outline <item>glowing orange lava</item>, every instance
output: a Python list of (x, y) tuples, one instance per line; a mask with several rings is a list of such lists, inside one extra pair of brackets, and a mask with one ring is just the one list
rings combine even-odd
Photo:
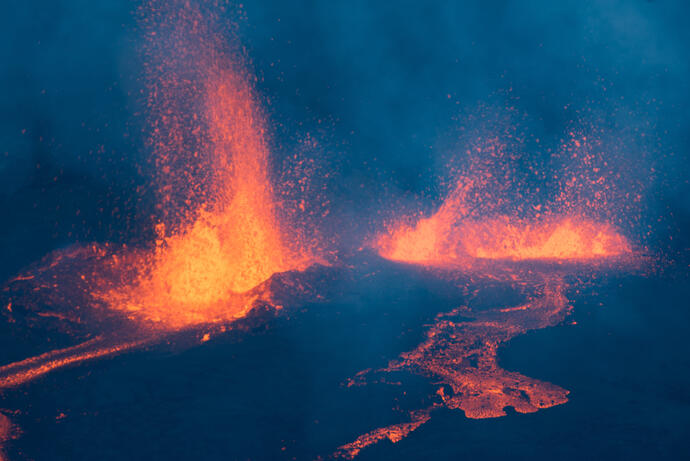
[(540, 221), (530, 221), (522, 219), (512, 219), (505, 216), (483, 220), (456, 221), (441, 212), (420, 220), (413, 226), (401, 224), (391, 229), (390, 233), (380, 236), (376, 244), (380, 254), (388, 259), (404, 262), (435, 265), (450, 265), (468, 263), (472, 259), (517, 260), (555, 260), (559, 259), (582, 260), (623, 255), (631, 252), (630, 244), (613, 226), (574, 216), (546, 218)]
[[(571, 133), (551, 159), (557, 166), (548, 174), (531, 165), (532, 157), (520, 150), (521, 146), (509, 146), (494, 136), (471, 141), (475, 145), (464, 152), (464, 166), (452, 170), (451, 188), (440, 206), (430, 215), (395, 221), (374, 239), (373, 246), (382, 257), (392, 260), (423, 265), (468, 267), (478, 260), (573, 260), (584, 261), (628, 255), (632, 253), (632, 246), (618, 228), (610, 223), (620, 220), (624, 204), (613, 201), (621, 198), (602, 170), (607, 163), (605, 153), (598, 153), (596, 140)], [(532, 172), (532, 176), (517, 177), (517, 171)], [(608, 171), (613, 178), (616, 173)]]
[(378, 442), (386, 439), (393, 443), (397, 443), (430, 419), (429, 411), (424, 410), (411, 413), (411, 422), (397, 424), (374, 430), (359, 437), (354, 441), (340, 447), (334, 454), (334, 456), (349, 459), (354, 459), (365, 448)]
[(391, 361), (385, 368), (360, 372), (348, 382), (348, 386), (366, 385), (368, 376), (404, 371), (429, 377), (438, 386), (436, 396), (438, 401), (431, 406), (411, 413), (411, 422), (393, 425), (376, 429), (359, 437), (356, 441), (342, 446), (335, 454), (352, 460), (363, 448), (385, 439), (396, 443), (430, 419), (430, 413), (437, 408), (460, 409), (470, 418), (488, 418), (504, 416), (506, 407), (510, 406), (520, 413), (530, 413), (567, 402), (568, 391), (558, 386), (505, 370), (498, 365), (497, 354), (499, 345), (527, 331), (557, 325), (569, 314), (570, 307), (564, 293), (565, 285), (559, 277), (551, 277), (545, 284), (540, 295), (519, 306), (474, 311), (468, 308), (460, 308), (438, 315), (426, 334), (425, 340), (413, 350), (402, 354), (399, 359)]
[[(276, 273), (306, 268), (313, 260), (310, 251), (302, 245), (278, 213), (269, 171), (269, 150), (264, 118), (246, 72), (218, 45), (221, 41), (206, 17), (188, 3), (176, 11), (158, 2), (151, 2), (165, 12), (159, 18), (171, 31), (175, 48), (184, 50), (184, 57), (167, 56), (156, 70), (150, 103), (155, 105), (152, 137), (161, 188), (161, 202), (168, 207), (178, 207), (166, 211), (159, 226), (159, 239), (152, 254), (142, 254), (138, 262), (140, 273), (135, 283), (104, 293), (103, 298), (112, 308), (129, 312), (132, 318), (153, 322), (164, 328), (178, 328), (195, 324), (231, 320), (245, 314), (255, 297), (246, 293)], [(180, 69), (190, 58), (195, 66), (191, 74), (197, 81), (188, 82)], [(189, 104), (189, 96), (197, 100), (194, 116), (173, 111)], [(188, 169), (199, 168), (198, 176), (190, 176)], [(160, 40), (159, 34), (153, 34), (152, 40)]]
[(18, 386), (52, 371), (72, 364), (107, 356), (113, 355), (143, 344), (147, 341), (139, 340), (126, 342), (114, 345), (104, 344), (103, 338), (95, 338), (79, 345), (52, 351), (17, 362), (0, 367), (0, 389)]
[(153, 255), (142, 255), (143, 273), (135, 286), (108, 293), (105, 299), (115, 308), (133, 312), (137, 316), (176, 328), (190, 324), (228, 320), (243, 314), (249, 306), (237, 295), (251, 290), (275, 273), (304, 268), (312, 262), (311, 255), (292, 240), (292, 248), (287, 243), (289, 234), (276, 215), (273, 193), (268, 175), (268, 153), (262, 121), (250, 88), (240, 75), (226, 71), (208, 83), (207, 112), (209, 144), (205, 147), (213, 152), (217, 165), (213, 171), (216, 177), (215, 194), (196, 214), (194, 221), (167, 236), (163, 227)]
[[(588, 218), (585, 213), (569, 204), (562, 213), (541, 204), (532, 205), (532, 213), (527, 217), (520, 216), (516, 210), (525, 210), (524, 204), (512, 206), (517, 212), (508, 214), (497, 211), (498, 206), (516, 202), (516, 197), (503, 197), (496, 183), (495, 173), (487, 172), (488, 166), (480, 162), (474, 162), (468, 175), (457, 178), (455, 186), (438, 209), (431, 216), (395, 222), (372, 243), (382, 257), (396, 261), (435, 266), (468, 266), (478, 259), (519, 261), (524, 260), (587, 260), (631, 254), (632, 249), (627, 239), (612, 225)], [(507, 160), (499, 156), (491, 159), (499, 163)], [(568, 196), (567, 191), (561, 193), (561, 197)], [(501, 166), (506, 170), (510, 165)]]

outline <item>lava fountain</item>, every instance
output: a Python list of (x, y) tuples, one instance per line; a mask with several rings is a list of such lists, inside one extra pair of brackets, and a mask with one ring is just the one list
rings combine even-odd
[[(270, 149), (265, 117), (252, 84), (253, 80), (238, 52), (230, 50), (217, 11), (224, 11), (219, 4), (206, 9), (189, 2), (166, 2), (153, 0), (140, 10), (145, 36), (145, 72), (148, 89), (149, 143), (158, 199), (155, 243), (144, 249), (94, 244), (56, 252), (35, 268), (11, 281), (4, 290), (9, 296), (7, 315), (52, 319), (67, 324), (66, 331), (83, 342), (0, 367), (0, 387), (19, 385), (57, 368), (116, 353), (157, 341), (170, 332), (216, 324), (224, 325), (246, 315), (258, 302), (270, 303), (272, 296), (270, 279), (277, 273), (303, 270), (317, 261), (315, 245), (304, 243), (294, 226), (304, 208), (292, 210), (281, 208), (274, 189), (270, 169)], [(54, 311), (40, 311), (48, 304)]]
[[(454, 266), (471, 265), (478, 260), (502, 260), (506, 261), (547, 260), (593, 261), (602, 258), (621, 257), (632, 254), (632, 248), (628, 240), (616, 227), (600, 217), (617, 211), (605, 208), (615, 205), (605, 200), (607, 186), (601, 178), (591, 181), (581, 172), (579, 182), (572, 172), (563, 174), (568, 177), (551, 202), (519, 203), (520, 198), (529, 194), (519, 189), (527, 187), (521, 184), (507, 186), (501, 182), (510, 182), (511, 174), (497, 173), (495, 169), (510, 170), (512, 158), (493, 142), (487, 149), (470, 152), (472, 158), (467, 170), (452, 180), (454, 186), (438, 209), (429, 216), (420, 216), (394, 221), (387, 226), (387, 230), (376, 237), (372, 245), (382, 257), (395, 261), (432, 266)], [(582, 163), (590, 166), (592, 154), (581, 154)], [(593, 200), (584, 201), (582, 189), (595, 190), (589, 193)], [(586, 170), (581, 164), (567, 169)], [(585, 141), (575, 140), (577, 147), (583, 147)], [(588, 212), (596, 214), (598, 219), (589, 216)], [(598, 167), (591, 167), (595, 172), (599, 173)]]
[[(220, 51), (214, 34), (199, 11), (187, 7), (173, 12), (176, 21), (170, 26), (175, 50), (183, 49), (182, 65), (175, 54), (164, 54), (161, 62), (149, 71), (153, 75), (150, 102), (154, 115), (151, 144), (154, 148), (163, 214), (154, 253), (143, 255), (138, 265), (140, 270), (135, 283), (106, 292), (103, 297), (110, 306), (130, 313), (132, 317), (174, 328), (206, 322), (227, 321), (244, 314), (251, 305), (243, 295), (276, 273), (305, 268), (314, 261), (311, 250), (301, 243), (290, 229), (288, 213), (279, 217), (269, 172), (269, 151), (264, 117), (245, 70)], [(174, 73), (186, 63), (193, 64), (194, 83), (188, 83), (188, 77)], [(158, 30), (157, 26), (150, 37), (157, 45)], [(190, 177), (189, 168), (200, 173)], [(160, 5), (168, 13), (170, 6)]]

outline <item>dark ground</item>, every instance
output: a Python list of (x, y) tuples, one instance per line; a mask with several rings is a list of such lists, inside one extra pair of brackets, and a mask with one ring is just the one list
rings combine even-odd
[[(276, 316), (266, 315), (200, 345), (182, 347), (180, 340), (57, 371), (19, 388), (3, 392), (2, 408), (20, 410), (14, 419), (23, 433), (7, 447), (11, 459), (310, 459), (331, 454), (335, 448), (374, 428), (407, 420), (395, 407), (410, 410), (421, 407), (435, 389), (424, 377), (404, 376), (403, 387), (378, 384), (349, 388), (342, 383), (361, 369), (382, 366), (400, 353), (415, 347), (432, 316), (468, 301), (448, 284), (426, 274), (373, 260), (356, 270), (331, 274), (328, 302), (291, 307)], [(396, 445), (385, 441), (364, 450), (358, 459), (504, 459), (682, 459), (688, 455), (690, 361), (685, 353), (688, 285), (682, 273), (670, 271), (651, 277), (609, 274), (571, 295), (575, 313), (564, 325), (520, 335), (499, 351), (502, 367), (570, 389), (569, 403), (530, 414), (509, 413), (505, 418), (470, 421), (460, 411), (436, 410), (431, 420)]]

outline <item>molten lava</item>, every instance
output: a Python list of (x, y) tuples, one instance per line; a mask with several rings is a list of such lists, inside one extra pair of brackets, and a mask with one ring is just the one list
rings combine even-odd
[(387, 367), (377, 370), (364, 370), (348, 381), (348, 386), (366, 385), (369, 376), (403, 372), (413, 373), (430, 378), (437, 386), (437, 402), (430, 407), (410, 412), (411, 422), (376, 429), (339, 448), (335, 455), (352, 460), (363, 448), (385, 439), (396, 443), (430, 419), (431, 412), (437, 408), (460, 409), (470, 418), (492, 418), (506, 415), (505, 408), (509, 406), (521, 413), (530, 413), (567, 402), (568, 391), (555, 385), (502, 369), (498, 364), (497, 351), (500, 344), (528, 331), (557, 325), (569, 314), (570, 307), (564, 293), (565, 285), (559, 277), (552, 277), (546, 281), (541, 294), (518, 306), (485, 310), (473, 310), (466, 307), (437, 315), (435, 321), (427, 331), (423, 342), (413, 350), (402, 354), (398, 360), (391, 361)]
[(0, 367), (0, 389), (18, 386), (41, 376), (53, 370), (67, 366), (71, 364), (81, 362), (115, 354), (147, 343), (143, 340), (122, 343), (115, 345), (108, 344), (100, 337), (85, 342), (79, 345), (52, 351), (14, 363)]
[(387, 259), (403, 262), (442, 266), (468, 264), (474, 259), (511, 260), (584, 260), (623, 255), (631, 252), (630, 243), (612, 226), (576, 216), (555, 217), (534, 221), (503, 216), (484, 220), (459, 221), (440, 212), (428, 218), (421, 219), (414, 225), (399, 224), (387, 234), (380, 236), (376, 244), (380, 254)]
[(262, 120), (250, 87), (240, 75), (227, 71), (207, 82), (206, 115), (209, 143), (202, 147), (213, 154), (214, 168), (213, 194), (202, 204), (193, 221), (167, 236), (163, 226), (153, 254), (141, 256), (142, 273), (135, 286), (115, 290), (104, 297), (115, 308), (133, 312), (135, 316), (177, 328), (190, 324), (228, 320), (243, 314), (249, 306), (237, 296), (254, 288), (275, 273), (305, 268), (313, 259), (305, 248), (301, 248), (278, 218), (268, 170), (268, 150)]
[(334, 457), (340, 457), (348, 459), (353, 459), (359, 454), (361, 450), (380, 441), (387, 439), (393, 443), (397, 443), (419, 427), (430, 420), (429, 411), (424, 410), (411, 413), (411, 421), (406, 423), (402, 423), (376, 429), (359, 437), (354, 441), (342, 446), (334, 453)]
[[(176, 331), (197, 327), (201, 343), (209, 340), (208, 324), (226, 324), (246, 315), (256, 302), (273, 300), (273, 283), (284, 283), (283, 296), (291, 290), (305, 291), (299, 280), (284, 280), (286, 272), (303, 270), (318, 261), (314, 244), (305, 242), (306, 231), (295, 228), (296, 216), (309, 208), (305, 200), (293, 200), (294, 210), (279, 198), (283, 184), (274, 185), (270, 164), (270, 141), (265, 118), (251, 76), (238, 53), (230, 50), (216, 20), (218, 4), (206, 10), (185, 0), (151, 0), (144, 8), (146, 69), (150, 131), (148, 142), (153, 163), (158, 206), (154, 222), (158, 238), (149, 247), (136, 249), (93, 245), (59, 253), (34, 273), (15, 277), (5, 315), (61, 321), (80, 334), (69, 345), (0, 367), (0, 389), (18, 386), (62, 367), (115, 354), (160, 340)], [(533, 293), (522, 304), (485, 310), (461, 308), (437, 315), (421, 344), (377, 370), (358, 373), (347, 385), (364, 385), (369, 377), (402, 372), (424, 376), (438, 385), (434, 401), (408, 413), (403, 422), (370, 431), (337, 449), (335, 456), (352, 458), (369, 445), (388, 439), (395, 444), (427, 422), (436, 408), (461, 409), (468, 418), (501, 417), (508, 406), (524, 414), (567, 402), (568, 390), (499, 367), (498, 346), (525, 332), (557, 325), (570, 313), (565, 277), (542, 267), (507, 274), (491, 267), (480, 275), (515, 286), (531, 276)], [(488, 157), (476, 162), (481, 174), (462, 176), (441, 206), (428, 217), (396, 222), (374, 240), (373, 246), (385, 259), (431, 267), (471, 272), (477, 262), (541, 261), (547, 263), (570, 261), (586, 264), (632, 254), (632, 246), (616, 227), (603, 219), (596, 198), (605, 194), (566, 191), (557, 196), (569, 206), (532, 204), (533, 213), (524, 213), (525, 203), (505, 209), (510, 199), (496, 196), (489, 178), (504, 178), (481, 168), (501, 160), (499, 149), (491, 146)], [(0, 413), (0, 444), (9, 435), (11, 423)], [(46, 293), (38, 308), (27, 307), (29, 301)], [(567, 173), (566, 187), (573, 188), (577, 178)], [(582, 211), (592, 207), (598, 211), (594, 218)], [(593, 156), (581, 156), (589, 166)]]
[[(154, 24), (155, 33), (149, 37), (157, 44), (160, 29), (169, 29), (175, 49), (183, 51), (181, 58), (172, 53), (156, 57), (161, 60), (152, 72), (150, 104), (154, 115), (151, 144), (154, 148), (162, 204), (166, 207), (159, 228), (159, 239), (153, 252), (141, 255), (138, 262), (139, 274), (135, 284), (116, 288), (104, 294), (103, 299), (114, 308), (128, 312), (132, 318), (153, 322), (164, 328), (178, 328), (195, 324), (231, 320), (246, 313), (254, 296), (240, 296), (279, 272), (303, 269), (313, 261), (310, 251), (291, 232), (285, 216), (279, 217), (269, 171), (269, 150), (264, 118), (247, 74), (237, 62), (225, 54), (219, 37), (206, 17), (188, 3), (181, 9), (171, 10), (162, 3), (152, 2), (156, 7), (170, 13), (159, 17), (163, 24)], [(193, 60), (194, 70), (190, 71), (183, 64)], [(191, 117), (188, 112), (175, 112), (179, 107), (194, 111)], [(190, 177), (189, 168), (199, 174)]]
[[(632, 254), (632, 248), (629, 242), (611, 222), (621, 221), (622, 204), (614, 201), (621, 199), (615, 188), (603, 175), (603, 165), (608, 165), (605, 154), (595, 150), (596, 142), (584, 136), (579, 139), (571, 132), (570, 136), (551, 158), (558, 166), (549, 175), (530, 163), (537, 162), (520, 150), (521, 146), (510, 148), (499, 139), (492, 137), (472, 141), (477, 145), (465, 152), (465, 166), (452, 170), (451, 188), (441, 205), (430, 215), (395, 221), (382, 233), (374, 239), (373, 246), (382, 257), (392, 260), (423, 265), (468, 267), (480, 260), (522, 261), (527, 260), (574, 260), (583, 262)], [(520, 171), (532, 172), (532, 176), (517, 176)]]

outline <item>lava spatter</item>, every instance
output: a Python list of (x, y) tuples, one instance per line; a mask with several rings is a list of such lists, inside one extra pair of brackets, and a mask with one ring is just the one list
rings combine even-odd
[(501, 216), (482, 220), (449, 218), (441, 210), (428, 218), (423, 218), (413, 225), (402, 224), (380, 237), (377, 243), (380, 255), (388, 259), (403, 262), (439, 266), (468, 265), (479, 259), (519, 261), (526, 260), (587, 260), (628, 255), (632, 250), (627, 240), (613, 226), (578, 216), (557, 216), (536, 220), (530, 220)]
[[(596, 142), (584, 136), (580, 139), (570, 132), (570, 137), (550, 159), (564, 164), (547, 174), (545, 166), (534, 167), (518, 145), (511, 148), (498, 138), (480, 139), (460, 157), (466, 158), (464, 167), (450, 168), (452, 177), (448, 180), (449, 191), (434, 212), (393, 220), (372, 240), (371, 245), (382, 257), (400, 262), (432, 266), (470, 267), (479, 260), (503, 260), (512, 261), (535, 260), (567, 260), (592, 261), (603, 258), (624, 257), (633, 254), (633, 246), (616, 223), (622, 221), (625, 205), (614, 200), (620, 198), (615, 185), (604, 175), (617, 176), (606, 161), (606, 154), (595, 149)], [(518, 177), (517, 172), (523, 170), (533, 173), (527, 177)]]

